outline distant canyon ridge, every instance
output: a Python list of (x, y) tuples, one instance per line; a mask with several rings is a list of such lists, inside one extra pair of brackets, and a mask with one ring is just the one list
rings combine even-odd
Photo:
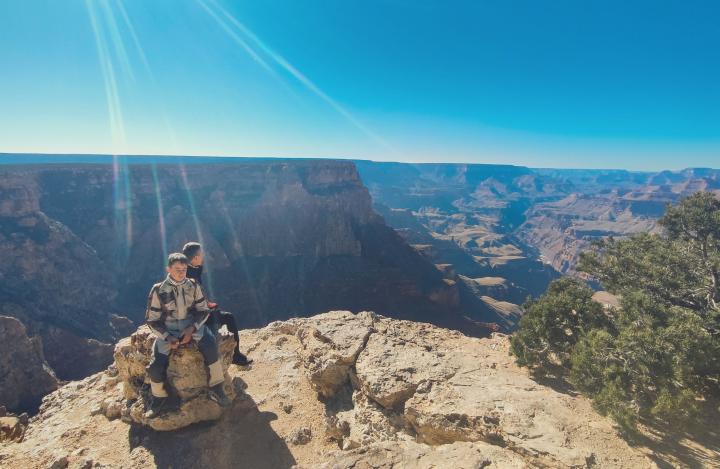
[[(0, 155), (0, 246), (6, 257), (0, 265), (0, 315), (18, 319), (23, 326), (7, 323), (26, 356), (0, 361), (2, 372), (33, 390), (32, 379), (15, 366), (24, 360), (43, 370), (41, 390), (52, 389), (52, 379), (78, 379), (107, 366), (112, 361), (112, 343), (142, 323), (149, 286), (163, 278), (164, 257), (192, 239), (203, 242), (207, 255), (205, 282), (210, 297), (236, 316), (243, 327), (261, 327), (272, 321), (336, 310), (371, 310), (390, 317), (427, 322), (476, 336), (487, 335), (491, 330), (512, 331), (522, 313), (520, 305), (527, 297), (541, 294), (553, 278), (574, 273), (578, 255), (595, 239), (654, 230), (666, 204), (699, 190), (720, 192), (720, 171), (704, 169), (654, 173), (611, 171), (534, 169), (496, 165), (384, 163), (346, 160), (170, 157), (116, 157), (101, 155)], [(14, 407), (32, 407), (32, 396)]]

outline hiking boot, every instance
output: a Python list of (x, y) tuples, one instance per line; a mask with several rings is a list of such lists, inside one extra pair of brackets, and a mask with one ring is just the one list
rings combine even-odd
[(157, 397), (153, 396), (148, 410), (146, 411), (144, 416), (149, 419), (155, 418), (163, 412), (167, 399), (167, 397)]
[(252, 359), (248, 359), (248, 357), (242, 353), (236, 350), (233, 356), (233, 360), (232, 363), (236, 365), (243, 366), (249, 366), (253, 361)]
[(216, 385), (211, 387), (208, 394), (208, 397), (222, 407), (226, 407), (231, 404), (231, 400), (227, 396), (224, 391), (222, 383)]

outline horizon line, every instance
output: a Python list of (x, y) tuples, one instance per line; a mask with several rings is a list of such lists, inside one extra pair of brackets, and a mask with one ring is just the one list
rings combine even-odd
[(702, 166), (655, 170), (649, 169), (605, 168), (599, 167), (588, 168), (574, 167), (531, 166), (518, 164), (504, 163), (460, 162), (455, 161), (445, 162), (440, 161), (428, 162), (378, 160), (340, 156), (259, 156), (188, 154), (168, 154), (158, 153), (154, 154), (142, 153), (84, 153), (80, 152), (76, 153), (15, 152), (0, 151), (0, 157), (7, 156), (31, 156), (64, 157), (70, 156), (85, 157), (114, 157), (177, 158), (218, 158), (245, 159), (306, 160), (354, 161), (376, 163), (420, 165), (433, 165), (502, 166), (540, 170), (591, 171), (604, 171), (638, 173), (680, 172), (690, 170), (709, 170), (720, 171), (720, 168)]

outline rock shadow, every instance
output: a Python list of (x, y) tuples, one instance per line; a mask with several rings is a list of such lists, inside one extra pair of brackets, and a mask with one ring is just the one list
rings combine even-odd
[(548, 387), (559, 393), (568, 395), (574, 397), (578, 396), (582, 394), (578, 392), (567, 379), (567, 373), (562, 367), (556, 366), (547, 366), (543, 371), (535, 370), (531, 370), (531, 379), (540, 385)]
[(647, 456), (662, 469), (679, 467), (696, 468), (717, 467), (720, 460), (720, 431), (717, 426), (720, 416), (719, 402), (716, 398), (704, 402), (698, 419), (692, 425), (682, 426), (667, 424), (656, 421), (643, 421), (639, 433), (628, 436), (627, 441), (634, 446), (644, 446), (652, 452)]
[(167, 432), (158, 432), (143, 426), (133, 425), (129, 433), (130, 447), (144, 446), (154, 457), (155, 466), (160, 469), (166, 469), (182, 467), (206, 467), (219, 469), (242, 467), (264, 469), (288, 469), (297, 464), (286, 443), (270, 426), (270, 422), (277, 419), (277, 415), (271, 412), (261, 412), (252, 398), (244, 393), (240, 393), (221, 419), (215, 422), (199, 423), (183, 429)]

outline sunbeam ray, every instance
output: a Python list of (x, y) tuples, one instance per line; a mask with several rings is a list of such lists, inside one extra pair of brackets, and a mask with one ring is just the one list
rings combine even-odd
[[(118, 82), (110, 51), (108, 46), (105, 32), (92, 0), (85, 0), (98, 52), (98, 57), (105, 89), (113, 150), (113, 200), (115, 228), (118, 239), (124, 240), (121, 244), (124, 248), (125, 259), (129, 258), (133, 230), (132, 221), (131, 185), (126, 161), (118, 156), (123, 151), (126, 141), (125, 129), (118, 87)], [(112, 15), (105, 12), (106, 21)], [(104, 10), (110, 7), (101, 2)], [(115, 51), (124, 50), (115, 45)]]
[(125, 132), (115, 71), (112, 63), (104, 34), (92, 1), (86, 0), (86, 4), (92, 27), (98, 52), (98, 56), (104, 81), (106, 97), (111, 128), (111, 135), (115, 149), (115, 153), (118, 153), (118, 147), (125, 145)]
[(263, 317), (264, 312), (263, 312), (259, 297), (255, 288), (249, 268), (248, 268), (243, 247), (231, 218), (224, 199), (224, 194), (221, 193), (218, 199), (218, 203), (232, 238), (233, 246), (233, 250), (236, 255), (233, 260), (238, 260), (245, 276), (245, 282), (249, 287), (256, 310)]
[[(136, 51), (149, 78), (154, 91), (155, 97), (160, 95), (159, 88), (154, 73), (138, 35), (122, 0), (117, 0), (116, 5), (134, 45)], [(159, 229), (163, 254), (163, 259), (166, 259), (169, 253), (168, 242), (168, 236), (165, 222), (163, 202), (156, 162), (151, 167), (157, 208)], [(160, 116), (167, 133), (170, 143), (170, 147), (174, 153), (179, 153), (179, 147), (177, 143), (176, 133), (168, 118), (165, 107), (159, 99), (157, 103), (159, 110)], [(196, 229), (198, 225), (196, 221)]]
[(276, 80), (276, 82), (292, 95), (294, 99), (299, 100), (298, 97), (292, 89), (274, 69), (254, 50), (250, 44), (242, 38), (221, 18), (202, 0), (196, 0), (199, 5), (203, 8), (230, 37), (235, 42), (257, 63)]
[(108, 28), (110, 38), (117, 58), (123, 73), (124, 73), (133, 81), (135, 79), (130, 60), (113, 12), (112, 7), (108, 2), (108, 0), (99, 0), (98, 2), (104, 14), (105, 22)]
[(122, 0), (117, 0), (116, 3), (118, 10), (130, 34), (137, 52), (147, 72), (154, 84), (155, 79), (150, 66), (146, 55), (144, 49), (141, 44)]
[(223, 28), (226, 32), (250, 54), (252, 58), (267, 70), (271, 67), (250, 44), (251, 42), (275, 63), (288, 73), (307, 89), (321, 99), (369, 138), (379, 145), (391, 151), (395, 151), (390, 144), (370, 129), (340, 104), (324, 92), (313, 82), (281, 55), (273, 50), (254, 33), (218, 3), (214, 0), (208, 0), (216, 9), (250, 41), (243, 40), (223, 22), (209, 7), (204, 0), (196, 0)]
[[(179, 163), (179, 167), (183, 188), (187, 197), (190, 210), (190, 214), (194, 224), (196, 235), (196, 239), (205, 249), (206, 247), (202, 233), (201, 224), (196, 207), (193, 195), (190, 189), (190, 185), (188, 180), (186, 168), (184, 163)], [(206, 266), (207, 280), (206, 284), (208, 292), (212, 297), (214, 295), (211, 265), (207, 265), (207, 257), (206, 259)]]
[(163, 254), (163, 260), (167, 259), (168, 254), (169, 255), (167, 243), (167, 233), (165, 223), (164, 212), (160, 185), (156, 162), (151, 163), (151, 169), (153, 180), (157, 206), (159, 223), (159, 232)]
[(123, 176), (125, 199), (126, 218), (125, 222), (126, 232), (126, 244), (127, 250), (126, 254), (129, 256), (130, 249), (133, 242), (133, 215), (132, 192), (131, 177), (130, 166), (127, 158), (123, 158), (124, 163), (123, 168)]
[(274, 75), (277, 74), (268, 63), (258, 55), (252, 47), (232, 30), (215, 12), (213, 12), (203, 0), (197, 0), (197, 2), (220, 26), (228, 35), (250, 55), (252, 59), (262, 66), (265, 70)]

